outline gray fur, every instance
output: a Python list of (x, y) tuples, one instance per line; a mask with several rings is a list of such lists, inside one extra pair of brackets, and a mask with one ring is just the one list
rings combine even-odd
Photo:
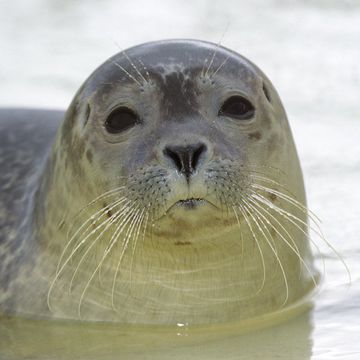
[(25, 263), (30, 261), (29, 256), (32, 238), (31, 237), (33, 223), (31, 215), (34, 211), (34, 195), (38, 188), (41, 171), (49, 154), (57, 130), (64, 115), (63, 111), (8, 108), (0, 110), (0, 232), (0, 303), (6, 308), (5, 301), (13, 302), (8, 296), (9, 284), (16, 278), (18, 271)]

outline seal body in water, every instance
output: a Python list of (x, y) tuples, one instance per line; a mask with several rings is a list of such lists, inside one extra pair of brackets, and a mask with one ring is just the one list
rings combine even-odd
[(274, 87), (261, 71), (247, 59), (225, 48), (201, 41), (173, 40), (144, 44), (119, 53), (100, 66), (81, 87), (66, 113), (36, 110), (1, 110), (0, 115), (0, 225), (0, 299), (2, 312), (58, 318), (145, 324), (203, 324), (256, 318), (297, 304), (309, 294), (317, 281), (309, 244), (303, 180), (298, 158), (284, 109)]

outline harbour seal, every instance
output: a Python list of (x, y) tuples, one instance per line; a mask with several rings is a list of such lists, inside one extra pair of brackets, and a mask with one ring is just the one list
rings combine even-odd
[(300, 302), (313, 290), (317, 279), (308, 238), (308, 219), (302, 173), (286, 114), (276, 90), (261, 70), (244, 57), (221, 46), (194, 40), (168, 40), (143, 44), (121, 52), (104, 63), (81, 86), (66, 113), (35, 110), (1, 111), (0, 147), (0, 222), (0, 299), (2, 312), (57, 318), (139, 324), (206, 324), (250, 319), (276, 312)]

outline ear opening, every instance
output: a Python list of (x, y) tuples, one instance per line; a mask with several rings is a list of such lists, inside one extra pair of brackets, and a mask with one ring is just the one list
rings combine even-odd
[(91, 110), (89, 103), (87, 103), (85, 114), (85, 117), (84, 126), (86, 126), (88, 122), (90, 116)]
[(270, 93), (267, 87), (266, 86), (264, 81), (263, 80), (263, 84), (262, 88), (265, 96), (270, 103), (271, 103), (271, 100)]

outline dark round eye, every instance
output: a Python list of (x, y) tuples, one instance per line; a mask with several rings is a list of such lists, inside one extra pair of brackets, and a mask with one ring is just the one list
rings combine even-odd
[(117, 133), (122, 132), (136, 125), (139, 121), (138, 115), (130, 109), (126, 107), (119, 107), (111, 112), (106, 121), (105, 126), (106, 130), (110, 133)]
[(225, 101), (221, 107), (219, 111), (219, 116), (225, 116), (241, 120), (246, 120), (251, 118), (254, 116), (255, 110), (254, 106), (246, 99), (244, 97), (236, 95), (237, 96), (232, 96)]

